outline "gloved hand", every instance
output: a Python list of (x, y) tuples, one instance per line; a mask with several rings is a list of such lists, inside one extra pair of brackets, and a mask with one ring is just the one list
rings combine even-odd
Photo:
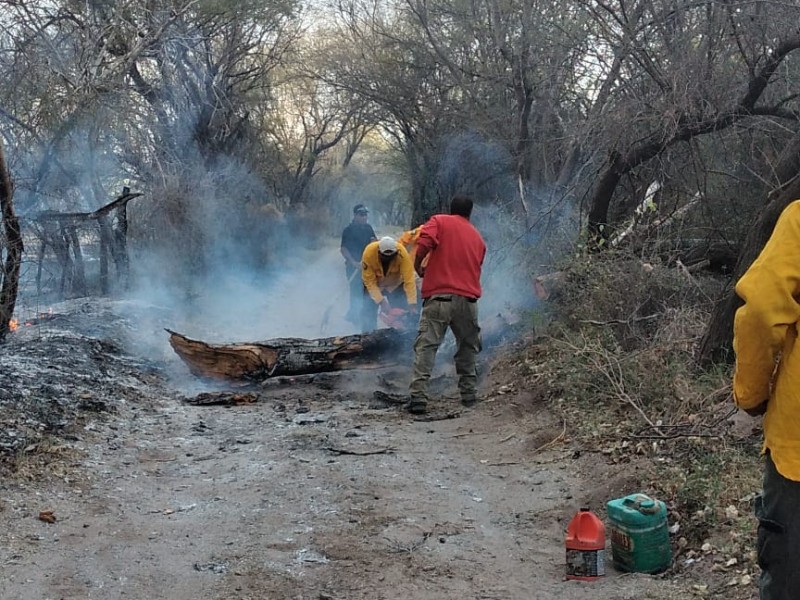
[(408, 306), (408, 311), (409, 313), (414, 315), (418, 314), (418, 307), (416, 304), (412, 304)]

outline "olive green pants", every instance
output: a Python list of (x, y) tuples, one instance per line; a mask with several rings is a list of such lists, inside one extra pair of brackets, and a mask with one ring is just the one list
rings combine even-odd
[(420, 318), (419, 329), (414, 345), (414, 361), (410, 392), (412, 399), (427, 400), (428, 383), (434, 366), (436, 354), (449, 327), (455, 336), (457, 347), (454, 359), (458, 380), (458, 386), (462, 400), (475, 400), (477, 393), (477, 356), (481, 349), (480, 328), (478, 324), (478, 316), (477, 301), (456, 295), (442, 295), (424, 299)]

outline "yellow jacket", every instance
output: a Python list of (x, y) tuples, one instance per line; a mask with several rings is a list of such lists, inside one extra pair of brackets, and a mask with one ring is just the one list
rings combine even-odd
[[(422, 226), (420, 226), (413, 229), (403, 232), (398, 239), (398, 243), (402, 244), (408, 251), (412, 264), (414, 264), (417, 246), (417, 242), (421, 232)], [(422, 265), (426, 267), (430, 257), (429, 255), (422, 260)]]
[(734, 323), (734, 350), (736, 354), (736, 366), (733, 383), (734, 401), (742, 409), (752, 409), (769, 399), (764, 420), (764, 450), (769, 449), (778, 472), (789, 480), (800, 481), (800, 351), (795, 348), (800, 318), (800, 201), (796, 200), (783, 211), (768, 242), (758, 257), (736, 285), (736, 292), (744, 301), (744, 305), (736, 311)]
[(402, 245), (398, 244), (398, 251), (391, 261), (384, 275), (378, 251), (379, 242), (375, 241), (366, 246), (362, 255), (362, 280), (369, 294), (376, 304), (381, 302), (384, 298), (382, 291), (392, 292), (402, 284), (409, 304), (415, 306), (417, 298), (414, 267), (408, 253)]

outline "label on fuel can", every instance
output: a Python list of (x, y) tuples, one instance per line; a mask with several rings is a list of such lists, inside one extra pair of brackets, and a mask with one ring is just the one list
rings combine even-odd
[(575, 550), (567, 549), (566, 554), (566, 572), (567, 578), (591, 578), (605, 576), (605, 567), (604, 550)]

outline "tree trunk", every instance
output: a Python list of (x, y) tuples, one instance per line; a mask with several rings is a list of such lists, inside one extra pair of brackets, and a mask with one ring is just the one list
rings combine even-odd
[(288, 338), (278, 338), (259, 342), (228, 344), (212, 344), (192, 339), (170, 330), (170, 344), (194, 375), (204, 378), (230, 380), (263, 380), (269, 377), (318, 373), (375, 365), (379, 363), (394, 363), (403, 355), (409, 355), (413, 335), (392, 329), (382, 329), (366, 334), (314, 339)]
[(6, 165), (2, 141), (0, 139), (0, 216), (2, 217), (3, 235), (5, 239), (5, 258), (0, 275), (0, 343), (4, 340), (10, 329), (10, 320), (14, 312), (17, 297), (22, 256), (24, 247), (19, 222), (13, 207), (13, 187)]
[(742, 304), (740, 298), (735, 294), (734, 285), (758, 256), (769, 238), (781, 213), (788, 204), (800, 197), (800, 177), (796, 177), (792, 182), (773, 197), (761, 212), (745, 239), (734, 270), (733, 276), (715, 307), (708, 325), (698, 348), (697, 359), (701, 365), (707, 365), (713, 362), (729, 361), (733, 359), (732, 345), (734, 316), (736, 311)]
[(515, 108), (516, 126), (516, 134), (517, 138), (514, 152), (516, 164), (516, 174), (526, 182), (531, 179), (531, 151), (532, 143), (529, 124), (533, 102), (532, 86), (526, 83), (526, 73), (522, 65), (527, 62), (527, 51), (525, 57), (519, 60), (513, 74), (513, 85), (516, 104)]
[(415, 141), (410, 141), (407, 146), (406, 156), (411, 182), (412, 215), (411, 224), (424, 223), (433, 215), (446, 211), (446, 201), (439, 197), (437, 187), (434, 183), (434, 176), (436, 169), (436, 160), (433, 155), (433, 150), (417, 146)]

